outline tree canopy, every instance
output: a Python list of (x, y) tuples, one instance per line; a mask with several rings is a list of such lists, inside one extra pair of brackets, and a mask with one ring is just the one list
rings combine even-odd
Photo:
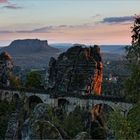
[(38, 73), (40, 72), (32, 71), (34, 72), (30, 72), (27, 76), (27, 77), (26, 81), (25, 86), (30, 89), (41, 89), (42, 88), (42, 84), (41, 79), (42, 79), (40, 74)]
[(125, 88), (127, 95), (128, 99), (137, 102), (140, 100), (140, 16), (136, 16), (135, 19), (134, 24), (132, 28), (132, 45), (126, 48), (126, 57), (129, 63), (129, 68), (131, 69), (131, 73), (130, 77), (126, 80), (125, 84)]
[(127, 99), (131, 101), (135, 102), (134, 106), (129, 112), (127, 116), (123, 116), (119, 110), (116, 111), (111, 114), (109, 118), (109, 124), (111, 128), (114, 132), (115, 134), (115, 138), (118, 139), (140, 139), (140, 98), (140, 16), (136, 16), (135, 19), (134, 24), (132, 28), (132, 34), (133, 32), (132, 39), (132, 45), (126, 48), (126, 57), (129, 63), (129, 67), (131, 71), (131, 73), (127, 80), (125, 82), (125, 90)]

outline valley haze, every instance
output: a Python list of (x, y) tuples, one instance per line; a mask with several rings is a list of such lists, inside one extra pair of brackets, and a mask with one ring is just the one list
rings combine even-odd
[[(14, 64), (23, 68), (43, 68), (48, 66), (49, 61), (51, 57), (57, 58), (60, 53), (64, 52), (69, 48), (73, 46), (75, 44), (69, 43), (59, 43), (51, 44), (49, 45), (47, 40), (31, 39), (19, 39), (11, 42), (10, 45), (3, 47), (1, 47), (0, 52), (6, 51), (7, 52), (13, 57), (14, 63)], [(124, 45), (101, 45), (100, 47), (102, 55), (105, 61), (106, 60), (120, 60), (125, 53), (124, 47), (126, 46)], [(86, 45), (82, 44), (84, 48), (85, 47), (87, 47), (90, 45)]]

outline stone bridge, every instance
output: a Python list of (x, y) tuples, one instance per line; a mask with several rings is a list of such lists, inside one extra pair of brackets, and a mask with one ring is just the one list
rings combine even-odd
[(20, 90), (20, 91), (15, 89), (9, 88), (3, 88), (1, 89), (0, 90), (0, 100), (5, 100), (10, 101), (14, 99), (15, 98), (24, 99), (25, 103), (30, 109), (32, 102), (40, 103), (42, 102), (50, 105), (53, 107), (62, 107), (69, 112), (73, 110), (77, 106), (79, 106), (83, 108), (87, 108), (91, 109), (95, 106), (99, 104), (106, 105), (110, 107), (110, 108), (114, 110), (118, 108), (120, 109), (122, 113), (126, 116), (128, 113), (131, 108), (132, 110), (133, 104), (133, 103), (128, 102), (121, 98), (110, 97), (106, 96), (96, 96), (90, 95), (88, 96), (84, 95), (68, 94), (70, 95), (65, 94), (57, 95), (52, 95), (47, 93), (47, 90), (28, 90), (24, 91)]

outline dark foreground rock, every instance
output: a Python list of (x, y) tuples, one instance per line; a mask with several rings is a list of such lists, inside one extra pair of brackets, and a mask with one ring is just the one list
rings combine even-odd
[(78, 133), (74, 139), (77, 140), (91, 140), (91, 139), (90, 135), (86, 132), (80, 132), (79, 135)]
[(32, 114), (24, 123), (21, 131), (22, 135), (22, 139), (24, 140), (25, 139), (31, 140), (32, 139), (57, 139), (61, 140), (63, 139), (59, 131), (50, 121), (49, 114), (48, 116), (49, 109), (48, 105), (43, 103), (41, 103), (37, 105), (34, 110)]

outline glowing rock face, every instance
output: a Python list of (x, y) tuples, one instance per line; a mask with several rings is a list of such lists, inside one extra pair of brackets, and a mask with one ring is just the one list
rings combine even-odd
[(95, 66), (95, 71), (92, 77), (91, 84), (89, 85), (87, 85), (87, 92), (88, 90), (87, 94), (91, 93), (91, 90), (93, 94), (94, 92), (94, 95), (101, 95), (101, 91), (102, 77), (102, 72), (103, 66), (100, 54), (100, 49), (96, 44), (93, 49), (91, 48), (89, 48), (88, 52), (85, 53), (87, 60), (91, 60), (95, 61), (96, 65), (95, 64), (96, 68)]
[(94, 83), (93, 81), (93, 87), (94, 95), (101, 95), (101, 91), (102, 77), (102, 62), (100, 62), (100, 69), (96, 69), (96, 72), (94, 76), (94, 81), (93, 79)]

